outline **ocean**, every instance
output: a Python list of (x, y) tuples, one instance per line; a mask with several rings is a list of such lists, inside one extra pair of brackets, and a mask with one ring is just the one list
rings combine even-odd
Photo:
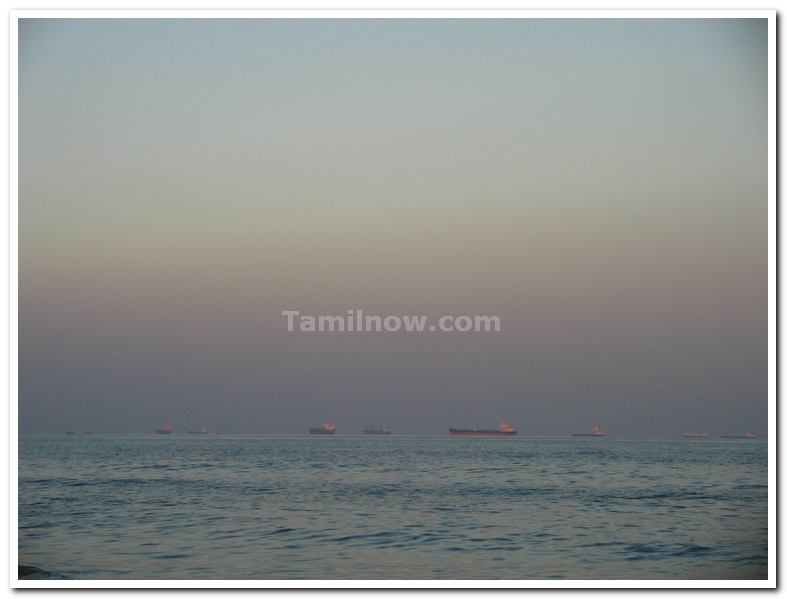
[(150, 435), (22, 435), (19, 442), (19, 565), (40, 568), (45, 575), (81, 579), (767, 579), (767, 443), (763, 440), (582, 438), (500, 438), (205, 435)]

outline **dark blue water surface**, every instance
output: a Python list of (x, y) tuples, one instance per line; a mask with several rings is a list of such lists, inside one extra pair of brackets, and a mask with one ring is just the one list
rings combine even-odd
[(68, 436), (22, 436), (19, 445), (19, 562), (73, 578), (356, 579), (538, 579), (767, 578), (767, 443), (760, 440), (635, 440), (602, 438), (298, 437), (208, 435)]

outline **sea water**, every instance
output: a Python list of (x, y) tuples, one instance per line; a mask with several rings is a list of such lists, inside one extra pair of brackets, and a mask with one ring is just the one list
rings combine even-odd
[(21, 436), (19, 444), (19, 564), (76, 579), (668, 579), (767, 578), (767, 443), (763, 440), (566, 438), (505, 438), (189, 435)]

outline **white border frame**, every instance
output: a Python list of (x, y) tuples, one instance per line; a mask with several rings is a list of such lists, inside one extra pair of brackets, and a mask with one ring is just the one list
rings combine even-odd
[[(776, 118), (776, 10), (646, 10), (414, 9), (360, 9), (170, 10), (23, 10), (11, 10), (9, 38), (10, 93), (9, 98), (9, 293), (10, 490), (9, 497), (10, 522), (9, 547), (11, 587), (23, 589), (214, 588), (345, 589), (491, 589), (524, 588), (560, 589), (575, 588), (652, 588), (675, 589), (720, 588), (732, 589), (776, 588), (777, 541), (776, 537), (777, 443), (776, 401), (777, 397), (777, 309)], [(320, 18), (328, 19), (368, 18), (395, 18), (549, 19), (616, 19), (668, 18), (679, 19), (718, 18), (767, 18), (768, 24), (768, 466), (768, 580), (264, 580), (19, 580), (17, 575), (18, 547), (18, 20), (22, 18), (49, 18), (72, 19), (96, 18), (237, 19), (284, 19)]]

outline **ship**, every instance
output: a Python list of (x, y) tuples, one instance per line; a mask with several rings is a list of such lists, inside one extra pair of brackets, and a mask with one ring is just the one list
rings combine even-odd
[(701, 432), (688, 432), (684, 434), (685, 439), (686, 438), (708, 438), (710, 434), (703, 432), (699, 431)]
[(196, 430), (190, 430), (189, 429), (188, 434), (208, 434), (208, 430), (206, 427), (202, 427)]
[(470, 428), (466, 429), (460, 428), (449, 428), (449, 434), (453, 436), (509, 436), (516, 435), (517, 432), (510, 423), (502, 422), (500, 426), (496, 429), (482, 429)]
[(158, 434), (170, 434), (172, 433), (174, 429), (173, 425), (169, 424), (164, 424), (161, 428), (157, 428), (155, 432)]
[(315, 435), (319, 434), (324, 435), (331, 435), (335, 434), (335, 424), (330, 422), (324, 424), (320, 427), (316, 427), (310, 428), (309, 433)]
[(66, 435), (75, 435), (79, 436), (88, 435), (94, 434), (90, 431), (68, 431), (67, 430)]
[(577, 437), (604, 437), (605, 433), (601, 430), (599, 426), (596, 426), (591, 429), (591, 432), (587, 433), (572, 433), (572, 436)]
[(731, 434), (721, 435), (721, 438), (732, 439), (754, 439), (758, 436), (753, 432), (747, 432), (743, 434)]
[(363, 434), (366, 435), (388, 435), (392, 434), (392, 429), (386, 426), (379, 428), (373, 428), (371, 427), (364, 429)]

